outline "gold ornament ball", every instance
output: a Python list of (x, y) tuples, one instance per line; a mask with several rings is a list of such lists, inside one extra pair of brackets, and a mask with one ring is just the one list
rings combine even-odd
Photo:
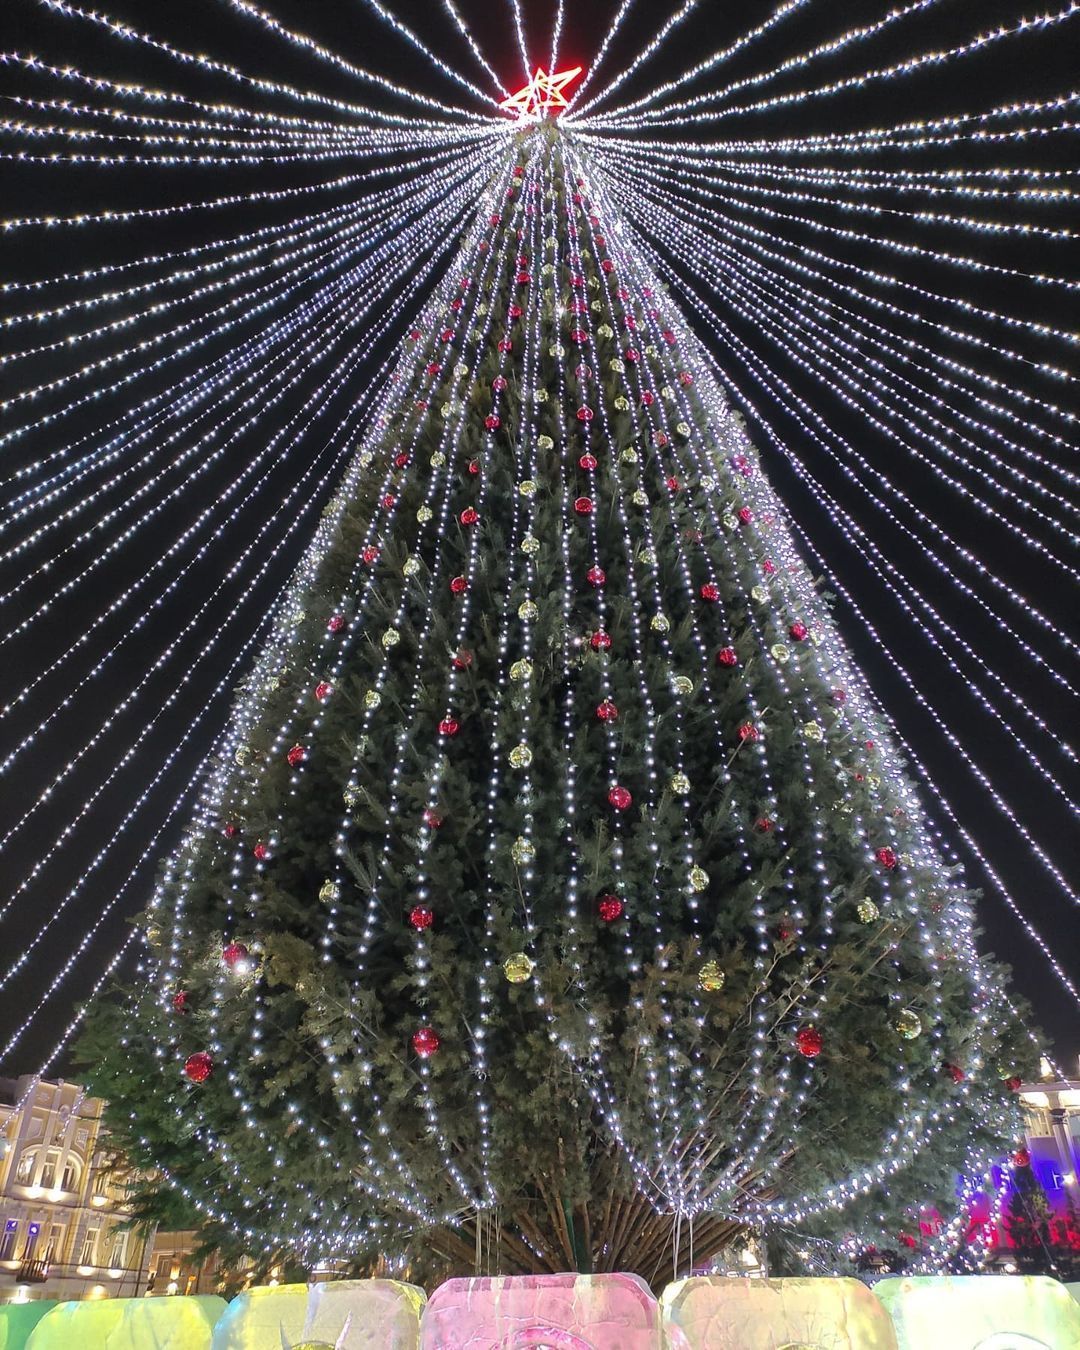
[(770, 593), (767, 587), (759, 585), (752, 587), (751, 596), (756, 603), (764, 603), (768, 601)]
[(646, 490), (639, 488), (633, 493), (632, 498), (633, 504), (639, 507), (647, 507), (649, 504), (649, 497)]
[(562, 359), (565, 355), (565, 348), (560, 344), (554, 344), (549, 346), (548, 351), (549, 355), (557, 359)]
[(659, 354), (655, 344), (650, 344), (645, 347), (645, 354), (650, 357), (654, 358)]
[(625, 372), (625, 363), (619, 358), (613, 358), (609, 364), (610, 370), (615, 373), (620, 374)]
[(517, 769), (523, 769), (529, 767), (533, 760), (533, 753), (528, 745), (522, 743), (517, 745), (510, 751), (509, 758), (510, 764)]
[(638, 561), (644, 565), (649, 566), (654, 566), (657, 561), (657, 556), (654, 548), (646, 547), (640, 550), (638, 554)]
[(691, 789), (691, 784), (689, 779), (685, 773), (679, 772), (672, 776), (670, 783), (670, 789), (673, 794), (682, 796), (688, 794)]
[(676, 425), (676, 432), (683, 438), (690, 438), (692, 429), (690, 425), (685, 422), (681, 422)]
[(805, 739), (814, 743), (818, 743), (822, 741), (824, 737), (824, 733), (820, 724), (815, 721), (812, 721), (803, 725), (802, 731)]
[(554, 441), (549, 435), (543, 434), (538, 437), (537, 443), (539, 448), (546, 451), (554, 448)]
[(722, 518), (722, 522), (726, 529), (733, 532), (739, 528), (739, 523), (736, 517), (732, 514), (725, 514)]
[(624, 463), (631, 464), (636, 464), (638, 461), (638, 454), (635, 448), (631, 446), (625, 448), (621, 453), (621, 458)]
[(614, 336), (614, 331), (607, 323), (600, 325), (597, 329), (597, 335), (608, 340)]
[(386, 630), (382, 636), (381, 642), (384, 649), (389, 650), (397, 646), (400, 642), (400, 633), (395, 629), (391, 628)]
[(674, 401), (675, 397), (675, 390), (669, 385), (664, 385), (660, 391), (662, 399), (668, 402)]
[(469, 373), (469, 368), (467, 364), (463, 363), (459, 363), (455, 368), (454, 373), (457, 378), (462, 379), (466, 377)]
[(248, 762), (249, 751), (247, 746), (241, 745), (236, 750), (234, 756), (235, 763), (240, 766), (244, 766)]
[(516, 985), (524, 984), (529, 980), (535, 968), (535, 963), (525, 952), (517, 952), (508, 957), (504, 963), (503, 970), (506, 978), (509, 983)]
[(906, 1008), (898, 1016), (895, 1023), (895, 1030), (902, 1039), (911, 1041), (916, 1039), (922, 1034), (923, 1026), (920, 1016), (912, 1008)]
[(535, 621), (539, 616), (539, 610), (537, 605), (532, 601), (525, 601), (519, 608), (518, 615), (521, 620), (527, 622)]
[(420, 570), (420, 563), (418, 558), (412, 556), (405, 560), (403, 567), (403, 575), (407, 577), (412, 577), (417, 575)]
[(693, 693), (694, 689), (694, 685), (691, 678), (683, 675), (677, 675), (672, 680), (672, 688), (674, 693), (680, 696), (687, 696)]
[(709, 884), (709, 876), (700, 866), (694, 866), (689, 873), (689, 883), (693, 892), (700, 893), (706, 890)]
[(357, 805), (361, 799), (361, 795), (358, 788), (354, 785), (350, 784), (345, 789), (342, 795), (345, 805), (351, 809)]
[(614, 408), (619, 411), (628, 411), (630, 406), (629, 401), (625, 396), (620, 394), (616, 396), (613, 402)]
[(867, 776), (866, 781), (869, 788), (876, 791), (881, 785), (881, 778), (872, 774)]
[(360, 465), (364, 468), (370, 467), (374, 458), (374, 453), (370, 450), (364, 450), (360, 456)]
[(709, 960), (701, 968), (698, 975), (698, 985), (704, 992), (711, 993), (721, 992), (726, 983), (726, 974), (716, 960)]
[(329, 878), (325, 880), (320, 889), (318, 895), (319, 900), (324, 903), (335, 903), (339, 898), (339, 888), (336, 882)]
[(878, 920), (881, 914), (878, 906), (870, 897), (866, 897), (857, 904), (856, 913), (861, 924), (871, 924)]
[(517, 661), (511, 666), (510, 674), (512, 681), (527, 681), (531, 678), (533, 666), (530, 660), (524, 658)]
[(529, 498), (533, 497), (537, 491), (537, 483), (532, 479), (522, 481), (519, 485), (519, 493), (522, 497)]
[(377, 690), (372, 689), (366, 692), (364, 699), (365, 708), (372, 710), (378, 709), (382, 702), (381, 693)]
[(787, 664), (790, 659), (792, 654), (790, 649), (785, 644), (776, 644), (771, 647), (770, 652), (774, 660), (779, 664)]
[(432, 467), (437, 468), (442, 467), (446, 462), (446, 455), (441, 451), (435, 451), (430, 457), (429, 463)]
[(538, 553), (541, 547), (540, 541), (536, 537), (528, 534), (522, 541), (521, 546), (521, 552), (528, 556), (533, 556)]
[(717, 480), (711, 476), (707, 476), (701, 479), (701, 487), (703, 491), (710, 492), (714, 491), (717, 486)]
[(512, 846), (511, 853), (514, 862), (519, 866), (523, 866), (532, 862), (535, 858), (535, 846), (527, 837), (518, 837)]
[(534, 394), (534, 400), (538, 403), (544, 403), (548, 401), (549, 397), (549, 391), (545, 388), (538, 388)]
[(664, 614), (658, 614), (653, 616), (650, 622), (650, 626), (653, 631), (658, 633), (665, 634), (670, 630), (670, 622)]
[(416, 512), (416, 517), (419, 523), (424, 524), (429, 522), (433, 517), (433, 512), (431, 508), (423, 504)]

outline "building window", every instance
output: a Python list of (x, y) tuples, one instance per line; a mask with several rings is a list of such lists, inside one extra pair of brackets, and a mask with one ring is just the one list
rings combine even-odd
[(27, 1235), (21, 1256), (21, 1260), (26, 1261), (30, 1261), (34, 1259), (34, 1254), (38, 1239), (40, 1229), (40, 1225), (36, 1223), (32, 1223), (28, 1225)]
[(63, 1224), (53, 1224), (50, 1230), (48, 1243), (44, 1255), (44, 1261), (51, 1263), (58, 1261), (62, 1255), (65, 1229)]
[(109, 1250), (109, 1257), (107, 1263), (107, 1269), (123, 1269), (125, 1260), (128, 1235), (127, 1231), (119, 1230), (112, 1235)]
[(56, 1185), (56, 1175), (59, 1159), (59, 1150), (51, 1149), (47, 1151), (40, 1184), (46, 1190), (53, 1189)]
[(65, 1164), (61, 1184), (61, 1189), (66, 1192), (76, 1192), (78, 1185), (79, 1168), (77, 1161), (74, 1157), (69, 1156)]
[(16, 1180), (19, 1184), (26, 1185), (30, 1183), (36, 1157), (36, 1150), (31, 1149), (23, 1152), (16, 1173)]
[(79, 1264), (86, 1266), (92, 1266), (96, 1264), (97, 1247), (100, 1229), (95, 1227), (87, 1229), (84, 1235)]
[(5, 1223), (3, 1232), (0, 1236), (0, 1260), (12, 1260), (17, 1241), (19, 1221), (15, 1219), (8, 1219)]

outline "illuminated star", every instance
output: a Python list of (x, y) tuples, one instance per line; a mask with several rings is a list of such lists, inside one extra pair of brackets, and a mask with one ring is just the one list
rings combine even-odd
[(516, 113), (519, 119), (538, 118), (549, 112), (556, 116), (561, 111), (569, 106), (564, 91), (582, 72), (581, 66), (569, 70), (549, 75), (540, 67), (527, 85), (517, 93), (504, 100), (500, 106), (508, 111)]

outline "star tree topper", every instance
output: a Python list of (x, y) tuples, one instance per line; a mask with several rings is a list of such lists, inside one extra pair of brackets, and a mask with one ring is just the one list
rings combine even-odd
[(502, 102), (500, 106), (508, 111), (516, 114), (520, 120), (539, 118), (549, 112), (555, 116), (569, 106), (564, 91), (582, 72), (581, 66), (569, 70), (548, 75), (541, 66), (525, 87)]

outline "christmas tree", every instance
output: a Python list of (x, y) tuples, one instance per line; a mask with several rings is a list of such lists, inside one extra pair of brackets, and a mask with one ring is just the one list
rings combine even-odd
[(938, 1200), (970, 1149), (1009, 1134), (1007, 1080), (1022, 1066), (999, 975), (976, 955), (971, 900), (943, 862), (863, 677), (848, 657), (745, 432), (693, 334), (642, 261), (621, 245), (620, 219), (571, 138), (544, 122), (509, 144), (449, 274), (407, 336), (391, 384), (319, 529), (207, 771), (199, 808), (180, 848), (166, 862), (147, 917), (149, 949), (139, 986), (95, 1015), (83, 1048), (120, 1138), (156, 1179), (144, 1212), (176, 1203), (194, 1210), (217, 1244), (374, 1266), (405, 1257), (414, 1273), (620, 1269), (662, 1282), (745, 1232), (813, 1227), (847, 1206)]

